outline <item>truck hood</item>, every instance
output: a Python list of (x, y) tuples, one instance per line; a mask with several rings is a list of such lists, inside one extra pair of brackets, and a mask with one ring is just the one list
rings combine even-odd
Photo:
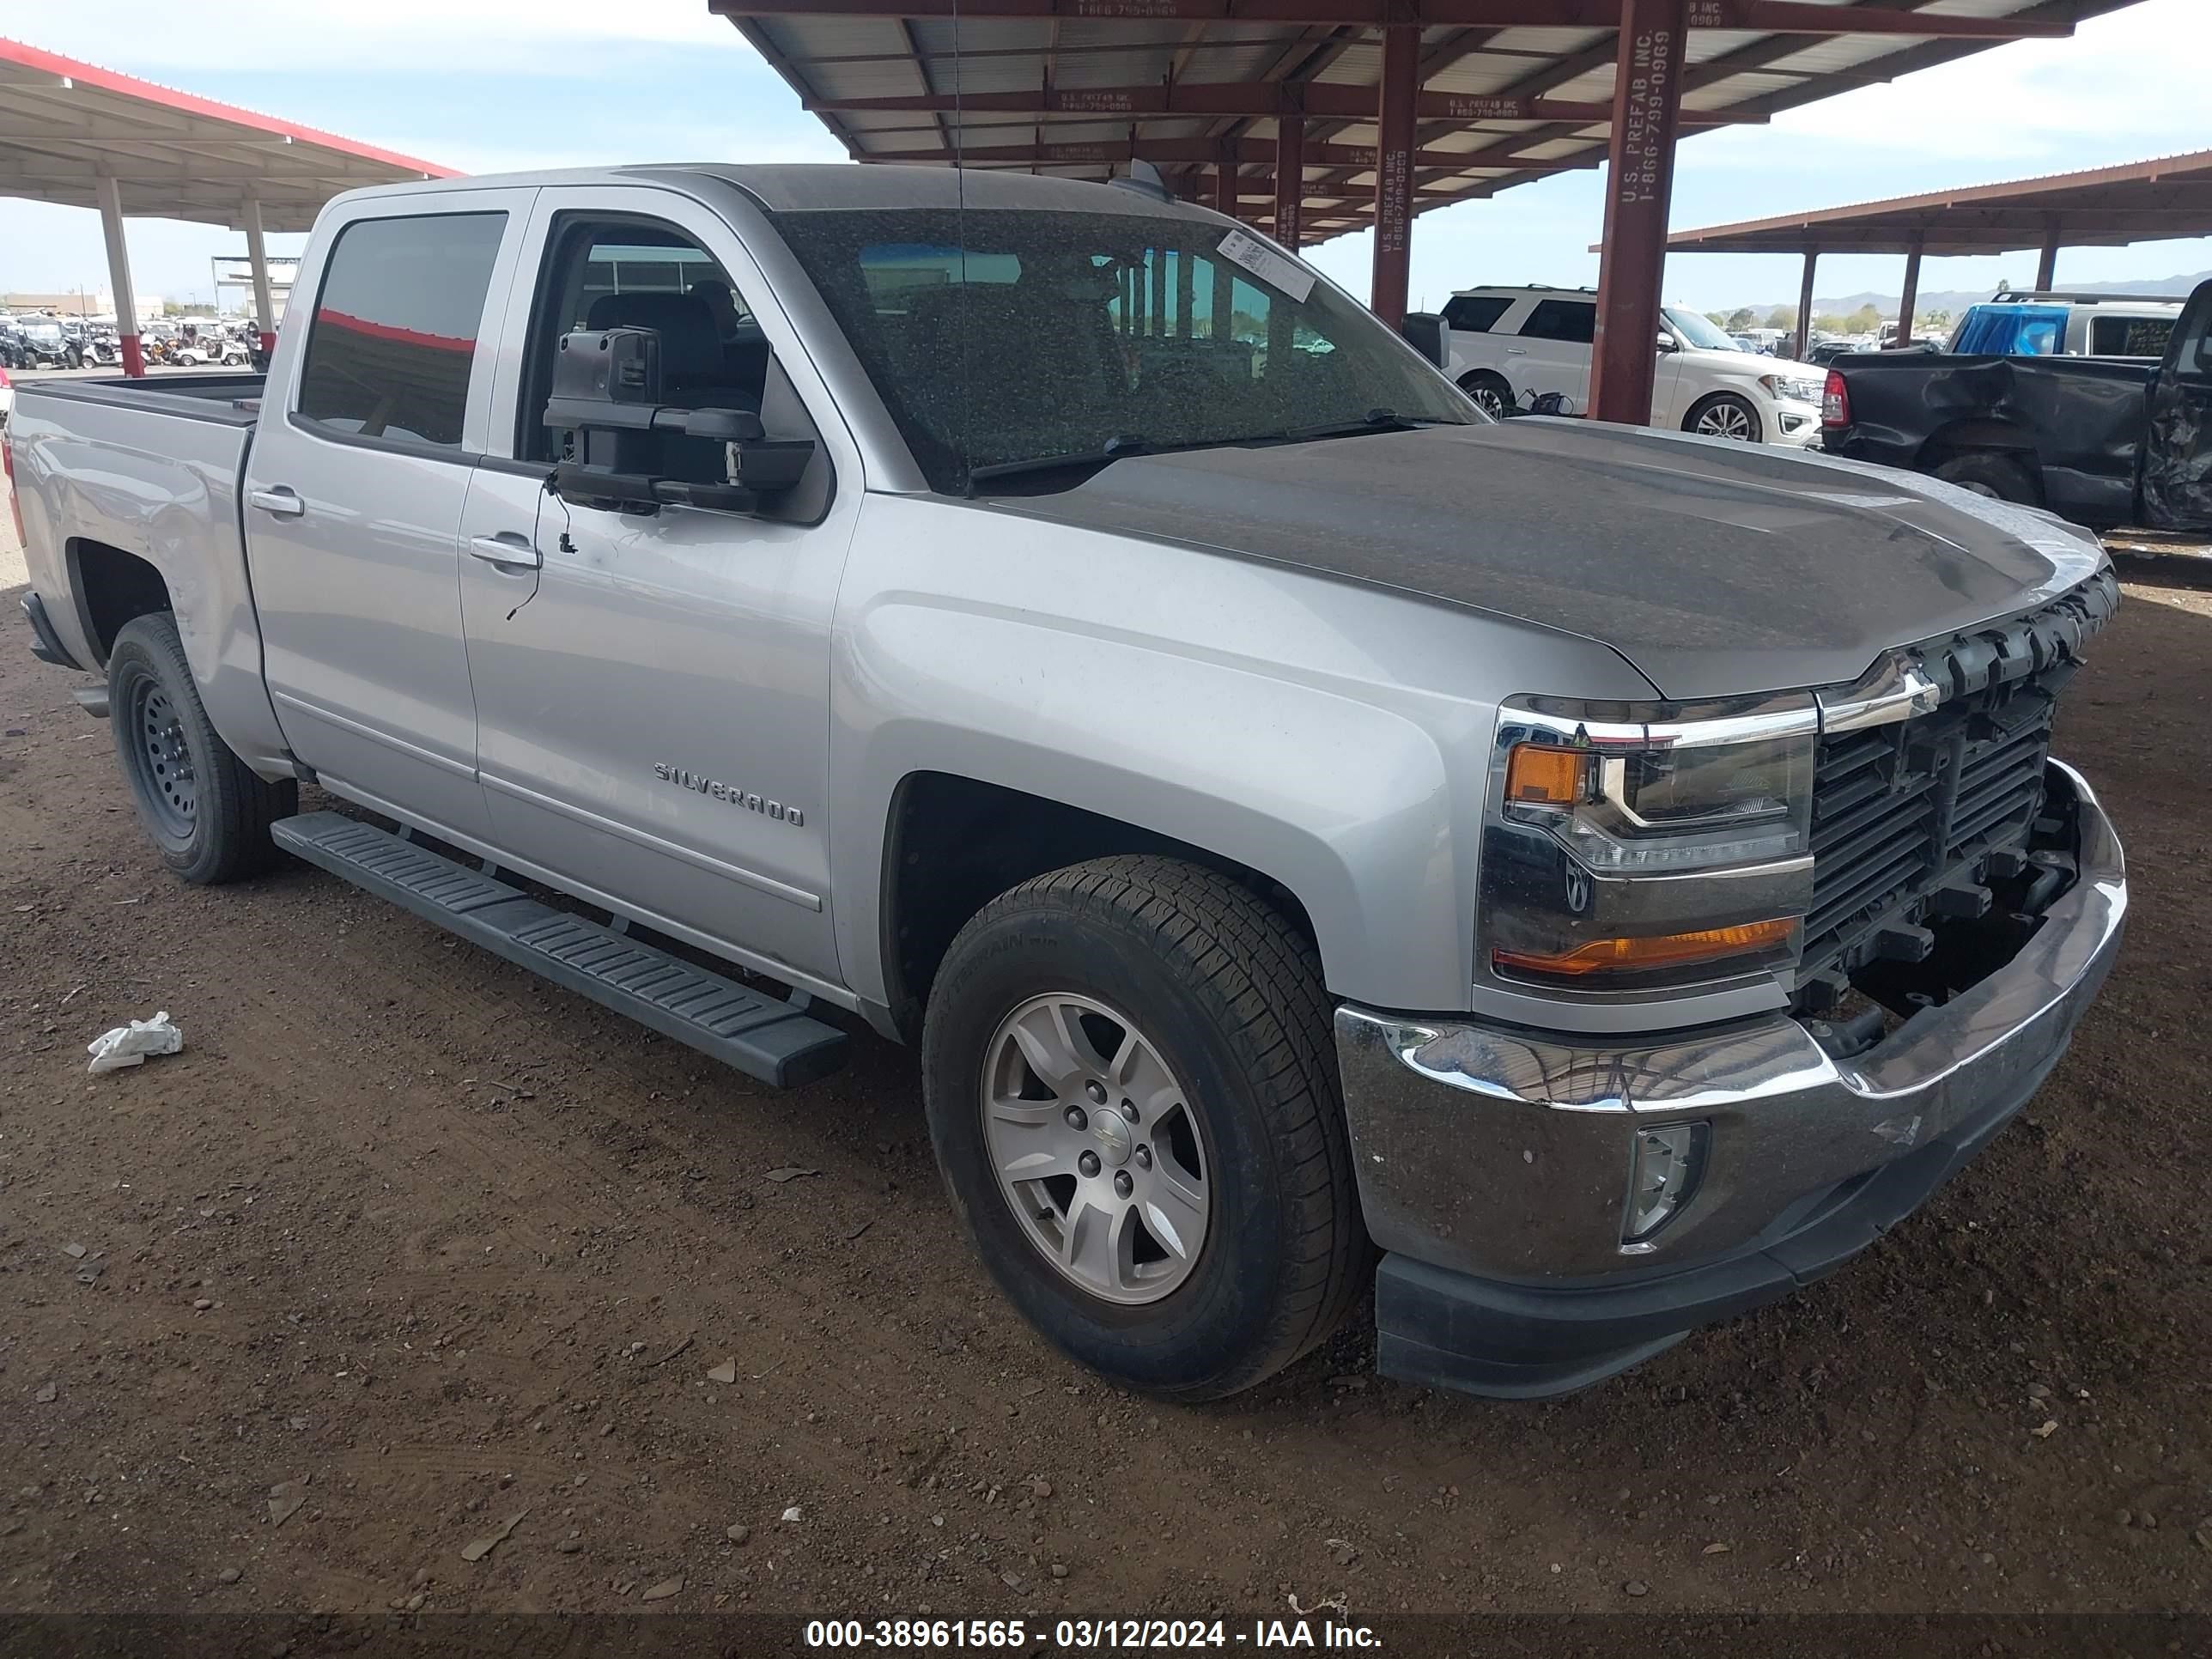
[[(1935, 640), (2039, 604), (2088, 579), (2104, 562), (2098, 544), (2058, 520), (1913, 475), (1759, 447), (1578, 421), (1526, 418), (1275, 447), (1231, 447), (1120, 460), (1065, 493), (991, 499), (1002, 510), (1304, 570), (1593, 638), (1619, 652), (1667, 699), (1688, 700), (1855, 682), (1889, 647)], [(1570, 693), (1573, 687), (1529, 686), (1527, 691)]]

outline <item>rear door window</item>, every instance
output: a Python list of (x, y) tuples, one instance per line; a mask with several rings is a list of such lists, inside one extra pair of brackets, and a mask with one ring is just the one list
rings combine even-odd
[(2090, 356), (2162, 359), (2171, 343), (2176, 319), (2168, 318), (2100, 316), (2091, 319)]
[(1594, 302), (1548, 300), (1538, 303), (1521, 331), (1523, 337), (1571, 343), (1590, 344), (1594, 341), (1595, 307)]
[(1512, 304), (1510, 298), (1493, 296), (1456, 296), (1446, 305), (1443, 314), (1446, 325), (1452, 330), (1467, 332), (1489, 332)]
[(295, 412), (303, 421), (334, 434), (459, 449), (477, 337), (507, 217), (504, 212), (365, 219), (345, 227), (331, 252), (308, 337)]

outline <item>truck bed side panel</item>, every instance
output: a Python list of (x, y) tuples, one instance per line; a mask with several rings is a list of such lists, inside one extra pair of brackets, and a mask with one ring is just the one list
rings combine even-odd
[(247, 763), (267, 775), (285, 775), (292, 768), (263, 682), (262, 647), (244, 555), (237, 494), (253, 417), (221, 400), (187, 394), (78, 395), (30, 384), (20, 386), (12, 431), (32, 588), (45, 597), (55, 629), (76, 659), (97, 669), (106, 665), (81, 577), (82, 544), (94, 541), (143, 558), (161, 572), (204, 706), (217, 730)]
[(1838, 362), (1850, 394), (1853, 426), (1837, 450), (1853, 458), (1930, 471), (1960, 447), (1986, 447), (2002, 432), (2039, 474), (2047, 506), (2069, 520), (2098, 527), (2128, 522), (2133, 516), (2136, 454), (2148, 416), (2147, 394), (2156, 371), (2150, 364), (2108, 359), (1942, 356), (1907, 353), (1852, 356)]

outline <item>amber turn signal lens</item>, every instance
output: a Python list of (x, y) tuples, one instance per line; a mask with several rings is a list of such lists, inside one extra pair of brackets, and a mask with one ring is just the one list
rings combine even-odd
[(1735, 927), (1656, 936), (1596, 939), (1559, 955), (1539, 955), (1501, 950), (1493, 951), (1493, 964), (1497, 969), (1549, 975), (1577, 976), (1652, 969), (1699, 963), (1769, 949), (1786, 944), (1797, 924), (1796, 918), (1782, 918)]
[(1511, 750), (1508, 763), (1505, 797), (1507, 803), (1570, 807), (1578, 799), (1586, 757), (1581, 750), (1531, 744), (1519, 744)]

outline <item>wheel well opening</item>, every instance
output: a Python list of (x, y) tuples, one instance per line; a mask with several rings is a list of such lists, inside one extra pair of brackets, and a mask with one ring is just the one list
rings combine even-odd
[(1973, 453), (1996, 453), (2034, 471), (2038, 455), (2033, 437), (2021, 428), (2002, 422), (1958, 421), (1933, 433), (1922, 447), (1918, 464), (1923, 470), (1932, 470), (1936, 465)]
[(904, 780), (894, 797), (886, 842), (882, 927), (888, 998), (898, 1029), (911, 1041), (917, 1038), (936, 971), (958, 930), (992, 898), (1032, 877), (1096, 858), (1139, 852), (1180, 858), (1217, 870), (1268, 900), (1310, 940), (1316, 939), (1310, 920), (1295, 893), (1263, 873), (1190, 843), (1102, 815), (998, 786), (947, 774), (921, 772)]
[(143, 557), (88, 538), (75, 538), (69, 544), (68, 553), (85, 628), (103, 666), (122, 628), (138, 617), (173, 610), (172, 600), (160, 571)]

